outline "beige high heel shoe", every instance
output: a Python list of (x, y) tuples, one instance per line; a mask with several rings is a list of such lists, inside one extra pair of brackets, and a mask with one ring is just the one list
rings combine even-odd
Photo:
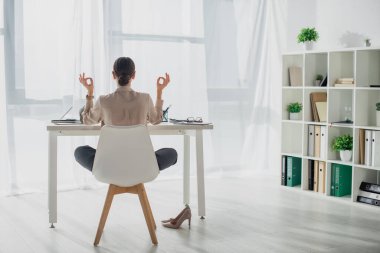
[(190, 209), (189, 205), (186, 204), (185, 208), (178, 214), (176, 218), (170, 218), (166, 220), (162, 220), (161, 222), (163, 223), (167, 223), (173, 221), (174, 219), (174, 221), (178, 220), (180, 216), (184, 213), (186, 209)]
[(171, 220), (170, 222), (164, 223), (163, 222), (163, 226), (168, 227), (166, 228), (178, 229), (182, 224), (185, 220), (188, 220), (189, 230), (191, 226), (191, 209), (188, 207), (187, 207), (180, 213), (179, 218), (177, 215), (176, 219)]

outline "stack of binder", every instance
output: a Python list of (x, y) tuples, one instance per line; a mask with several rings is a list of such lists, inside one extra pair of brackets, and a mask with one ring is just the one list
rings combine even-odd
[(325, 193), (326, 165), (326, 163), (322, 161), (308, 160), (308, 190), (316, 192)]
[(301, 175), (302, 159), (298, 157), (286, 156), (282, 156), (282, 177), (281, 184), (287, 186), (292, 186), (290, 187), (296, 186), (301, 184)]
[(337, 164), (332, 163), (331, 168), (331, 188), (330, 195), (333, 196), (339, 197), (352, 194), (351, 193), (352, 177), (352, 167), (347, 165)]
[(359, 164), (364, 164), (368, 166), (379, 167), (380, 167), (380, 155), (375, 155), (380, 153), (380, 131), (377, 131), (361, 129), (359, 131)]
[(360, 202), (372, 205), (379, 206), (380, 206), (380, 185), (366, 182), (362, 182), (360, 186), (360, 190), (358, 195), (357, 197), (357, 201)]
[(313, 157), (324, 159), (326, 159), (327, 136), (326, 133), (327, 133), (326, 126), (310, 125), (308, 125), (308, 156)]

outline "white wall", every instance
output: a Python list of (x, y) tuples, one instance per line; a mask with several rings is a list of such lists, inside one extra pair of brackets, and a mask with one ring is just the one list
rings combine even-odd
[(302, 27), (310, 26), (315, 27), (319, 33), (320, 38), (315, 45), (315, 49), (323, 50), (328, 49), (332, 49), (348, 47), (362, 47), (364, 43), (364, 39), (368, 37), (372, 40), (372, 46), (376, 46), (380, 47), (380, 0), (288, 0), (287, 15), (288, 22), (287, 27), (287, 50), (292, 51), (303, 50), (302, 44), (297, 44), (297, 36)]

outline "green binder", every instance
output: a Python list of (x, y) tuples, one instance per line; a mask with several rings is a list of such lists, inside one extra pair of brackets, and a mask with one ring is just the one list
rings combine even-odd
[(287, 186), (296, 186), (301, 184), (301, 168), (302, 160), (301, 158), (288, 156), (287, 159)]
[(352, 179), (352, 167), (347, 165), (337, 164), (332, 164), (332, 171), (335, 172), (332, 176), (332, 180), (334, 179), (331, 184), (334, 185), (334, 195), (332, 196), (342, 197), (340, 196), (350, 195), (351, 193)]
[(330, 194), (331, 196), (335, 196), (335, 181), (336, 169), (335, 164), (332, 164), (331, 169), (331, 181)]

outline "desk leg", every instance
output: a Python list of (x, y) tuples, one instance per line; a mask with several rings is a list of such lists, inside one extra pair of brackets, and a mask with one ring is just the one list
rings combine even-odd
[(184, 147), (183, 174), (183, 201), (184, 205), (188, 205), (189, 204), (190, 184), (190, 136), (188, 135), (184, 135)]
[(49, 220), (50, 225), (51, 223), (51, 228), (54, 228), (54, 223), (57, 223), (57, 134), (53, 132), (49, 132), (48, 149), (48, 198)]
[(198, 215), (201, 216), (201, 219), (204, 219), (205, 214), (205, 192), (204, 171), (204, 166), (203, 145), (203, 134), (202, 130), (196, 130), (196, 148), (197, 170), (197, 176), (198, 198)]

